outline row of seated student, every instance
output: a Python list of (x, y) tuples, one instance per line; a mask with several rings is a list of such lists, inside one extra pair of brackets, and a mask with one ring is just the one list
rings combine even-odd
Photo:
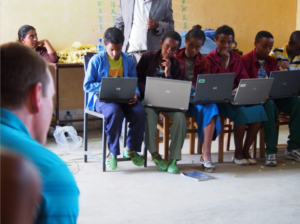
[[(250, 78), (256, 78), (258, 69), (263, 65), (268, 76), (270, 71), (281, 69), (300, 69), (300, 30), (292, 33), (289, 43), (282, 48), (275, 49), (269, 54), (273, 46), (274, 37), (268, 32), (259, 32), (255, 39), (255, 49), (241, 58), (231, 51), (231, 44), (234, 39), (234, 32), (229, 26), (223, 26), (218, 28), (214, 38), (218, 48), (205, 58), (198, 52), (206, 40), (200, 26), (196, 26), (186, 35), (185, 42), (186, 47), (178, 51), (181, 39), (177, 32), (171, 31), (164, 34), (161, 43), (161, 49), (155, 52), (148, 52), (144, 54), (136, 69), (134, 59), (121, 51), (124, 39), (122, 32), (115, 28), (108, 29), (105, 33), (105, 39), (106, 50), (92, 58), (88, 67), (88, 77), (84, 81), (84, 90), (90, 93), (88, 107), (107, 114), (106, 119), (106, 126), (110, 148), (110, 153), (106, 161), (109, 168), (116, 169), (117, 165), (115, 158), (120, 152), (119, 146), (115, 141), (120, 135), (122, 121), (125, 115), (129, 121), (129, 136), (125, 156), (130, 157), (135, 165), (141, 166), (142, 160), (137, 153), (141, 148), (141, 138), (145, 130), (149, 133), (145, 140), (158, 169), (178, 174), (176, 163), (180, 158), (182, 145), (180, 145), (185, 135), (185, 120), (182, 122), (182, 115), (177, 112), (171, 115), (177, 124), (177, 128), (172, 127), (171, 133), (173, 138), (172, 155), (170, 161), (164, 161), (160, 155), (150, 147), (154, 140), (149, 137), (155, 122), (149, 123), (148, 119), (157, 120), (157, 110), (145, 110), (141, 103), (145, 84), (145, 75), (177, 79), (184, 79), (194, 81), (197, 74), (230, 71), (236, 72), (235, 87), (244, 74)], [(50, 123), (53, 106), (54, 86), (47, 64), (36, 54), (28, 48), (18, 43), (8, 43), (0, 46), (1, 74), (1, 127), (0, 138), (1, 148), (22, 156), (30, 161), (31, 166), (21, 158), (1, 152), (1, 190), (7, 194), (1, 196), (1, 221), (6, 218), (2, 223), (31, 223), (34, 219), (38, 223), (76, 223), (79, 209), (78, 202), (79, 191), (74, 178), (67, 166), (58, 156), (45, 148), (47, 129)], [(275, 100), (264, 105), (265, 110), (257, 109), (262, 112), (255, 120), (253, 129), (267, 117), (264, 126), (269, 126), (270, 132), (266, 135), (267, 153), (266, 166), (276, 166), (276, 160), (277, 148), (268, 146), (273, 144), (274, 139), (275, 123), (279, 110), (291, 116), (290, 134), (285, 154), (286, 158), (299, 161), (299, 131), (296, 127), (299, 123), (299, 98)], [(138, 86), (135, 96), (128, 105), (101, 105), (92, 92), (101, 87), (101, 77), (116, 73), (112, 69), (122, 70), (123, 77), (138, 77)], [(195, 106), (191, 105), (188, 112), (196, 118), (199, 128), (198, 134), (204, 146), (204, 152), (200, 159), (201, 163), (212, 172), (215, 168), (210, 156), (211, 141), (217, 137), (220, 127), (218, 116), (221, 112), (219, 105), (211, 104), (211, 108), (201, 105)], [(236, 151), (233, 162), (245, 166), (256, 162), (247, 157), (248, 151), (247, 144), (239, 141), (239, 133), (235, 132)], [(234, 112), (238, 114), (233, 120), (238, 130), (243, 129), (244, 122), (255, 119), (247, 117), (250, 109), (239, 107)], [(231, 116), (230, 106), (223, 106), (222, 110), (225, 115)], [(22, 181), (22, 190), (18, 184), (14, 181)], [(242, 144), (242, 149), (237, 147), (238, 143)], [(145, 117), (150, 114), (152, 118)], [(11, 188), (15, 185), (18, 189)], [(14, 195), (16, 200), (11, 200)], [(237, 126), (236, 121), (241, 122)]]
[[(231, 51), (231, 46), (235, 39), (234, 30), (225, 24), (216, 30), (214, 38), (217, 47), (205, 57), (199, 53), (206, 38), (201, 26), (197, 25), (185, 35), (185, 48), (179, 49), (182, 39), (176, 31), (167, 31), (162, 37), (159, 50), (145, 52), (135, 68), (134, 59), (122, 51), (124, 37), (122, 31), (116, 28), (107, 29), (104, 36), (105, 51), (95, 55), (89, 62), (83, 86), (85, 92), (89, 93), (87, 108), (104, 114), (105, 118), (106, 132), (108, 137), (109, 153), (106, 159), (106, 165), (113, 170), (117, 169), (117, 162), (116, 158), (120, 153), (120, 147), (118, 141), (121, 131), (122, 121), (125, 116), (129, 122), (129, 128), (127, 146), (123, 152), (126, 157), (131, 158), (133, 163), (138, 166), (143, 166), (143, 160), (138, 154), (141, 150), (143, 134), (145, 130), (145, 144), (159, 170), (174, 173), (179, 173), (176, 162), (181, 159), (181, 151), (186, 133), (186, 122), (184, 113), (180, 112), (163, 111), (172, 118), (173, 123), (170, 129), (172, 140), (170, 144), (170, 157), (169, 161), (164, 160), (155, 147), (156, 126), (159, 110), (142, 106), (147, 76), (193, 81), (192, 95), (198, 74), (235, 72), (235, 77), (233, 89), (237, 87), (241, 79), (258, 78), (258, 72), (263, 67), (268, 77), (271, 71), (276, 71), (280, 69), (300, 69), (300, 31), (296, 31), (291, 35), (289, 43), (282, 48), (277, 48), (272, 51), (274, 40), (273, 36), (267, 31), (258, 32), (255, 39), (255, 50), (241, 57), (235, 52)], [(228, 103), (197, 105), (190, 104), (187, 112), (196, 119), (198, 127), (198, 136), (203, 144), (203, 153), (200, 158), (200, 162), (209, 173), (215, 171), (215, 166), (211, 157), (211, 145), (220, 132), (220, 126), (219, 115), (228, 118), (234, 122), (234, 133), (235, 151), (232, 161), (239, 165), (254, 165), (258, 162), (250, 156), (249, 149), (259, 129), (264, 125), (265, 129), (267, 158), (266, 159), (265, 166), (277, 166), (277, 135), (275, 125), (280, 110), (291, 117), (288, 146), (284, 153), (286, 158), (300, 161), (300, 129), (296, 127), (300, 122), (300, 98), (291, 98), (289, 99), (270, 100), (264, 105), (240, 106), (234, 106)], [(129, 104), (110, 103), (100, 102), (95, 94), (101, 86), (101, 78), (112, 76), (117, 73), (124, 77), (138, 77), (138, 83), (135, 96)], [(245, 142), (243, 140), (246, 132)]]
[[(260, 31), (255, 39), (255, 50), (243, 56), (241, 61), (238, 55), (230, 51), (234, 38), (234, 32), (230, 27), (226, 26), (221, 27), (224, 33), (215, 35), (216, 49), (204, 58), (199, 52), (205, 41), (205, 35), (198, 24), (186, 34), (185, 43), (186, 47), (177, 51), (178, 46), (171, 50), (173, 54), (166, 55), (162, 53), (157, 62), (151, 59), (151, 54), (147, 52), (136, 68), (139, 79), (139, 90), (137, 87), (137, 94), (142, 89), (140, 100), (142, 100), (146, 76), (159, 76), (166, 72), (175, 79), (183, 79), (192, 81), (195, 87), (196, 74), (219, 73), (232, 71), (236, 73), (234, 88), (238, 85), (240, 78), (256, 78), (263, 67), (267, 75), (271, 72), (279, 69), (298, 69), (300, 61), (298, 41), (299, 31), (292, 33), (289, 43), (282, 48), (276, 48), (269, 54), (273, 47), (273, 37), (268, 31)], [(200, 162), (207, 168), (214, 170), (215, 167), (211, 159), (211, 141), (216, 138), (220, 130), (219, 114), (234, 121), (234, 131), (236, 151), (232, 161), (240, 165), (256, 164), (255, 160), (250, 157), (249, 148), (262, 124), (264, 122), (266, 137), (267, 166), (276, 166), (276, 157), (278, 149), (276, 148), (277, 136), (275, 124), (280, 110), (289, 115), (291, 104), (296, 111), (297, 99), (268, 101), (264, 106), (258, 105), (250, 107), (238, 107), (227, 104), (190, 105), (188, 111), (196, 120), (199, 128), (198, 135), (203, 144), (203, 154), (200, 158)], [(170, 155), (171, 161), (164, 161), (157, 152), (154, 142), (149, 140), (155, 136), (155, 126), (159, 111), (149, 108), (145, 108), (148, 119), (145, 124), (146, 144), (155, 162), (160, 170), (168, 170), (177, 173), (178, 169), (175, 164), (181, 157), (181, 150), (184, 139), (186, 127), (185, 116), (181, 113), (167, 112), (174, 122), (170, 131), (174, 139), (170, 146)], [(18, 38), (20, 42), (34, 49), (49, 62), (57, 62), (58, 58), (53, 48), (48, 40), (38, 41), (37, 33), (34, 27), (25, 24), (18, 30)], [(138, 146), (142, 138), (141, 134), (145, 128), (141, 124), (132, 127), (129, 137), (135, 136), (136, 141), (128, 141), (128, 146), (134, 148)], [(297, 121), (290, 124), (291, 132), (288, 149), (299, 149), (299, 143), (295, 140), (299, 134), (296, 127)], [(118, 138), (114, 138), (113, 143), (109, 148), (117, 150), (110, 155), (107, 161), (110, 165), (110, 157), (116, 156), (119, 152)], [(150, 68), (156, 68), (155, 71), (147, 70), (147, 75), (142, 70), (148, 66), (150, 62), (154, 64)], [(130, 155), (134, 160), (136, 164), (142, 164), (142, 160), (137, 156)], [(173, 56), (181, 63), (178, 69), (174, 64)], [(299, 159), (299, 155), (292, 152), (287, 156)], [(181, 45), (181, 39), (173, 30), (173, 36), (177, 36), (177, 40)], [(249, 126), (245, 141), (243, 142), (246, 126)], [(165, 35), (162, 41), (171, 39)], [(111, 127), (109, 131), (114, 132), (116, 127)], [(143, 120), (143, 112), (139, 116)], [(117, 56), (111, 59), (116, 61)], [(169, 71), (164, 71), (169, 67)], [(175, 73), (170, 71), (174, 69)], [(179, 134), (178, 130), (182, 130)]]

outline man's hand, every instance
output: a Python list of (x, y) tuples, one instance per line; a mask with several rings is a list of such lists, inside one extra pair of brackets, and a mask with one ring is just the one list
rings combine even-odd
[(167, 58), (164, 58), (162, 59), (163, 61), (161, 64), (165, 69), (164, 73), (165, 71), (165, 77), (169, 77), (170, 75), (170, 71), (171, 63), (169, 59)]
[(152, 19), (149, 17), (147, 21), (147, 28), (150, 29), (157, 29), (159, 26), (159, 22), (157, 20), (153, 19)]
[(228, 51), (225, 49), (223, 49), (221, 53), (220, 51), (221, 63), (221, 67), (226, 69), (226, 65), (230, 55)]
[(281, 60), (280, 62), (280, 66), (282, 69), (283, 70), (289, 70), (290, 67), (289, 62)]
[(135, 104), (137, 101), (138, 96), (136, 92), (135, 91), (135, 95), (133, 99), (130, 99), (130, 102), (127, 104), (131, 105)]

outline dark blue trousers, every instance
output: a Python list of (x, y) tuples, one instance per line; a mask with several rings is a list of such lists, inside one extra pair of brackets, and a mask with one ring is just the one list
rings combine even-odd
[(128, 133), (127, 139), (126, 146), (132, 150), (140, 153), (145, 129), (146, 113), (143, 105), (138, 100), (135, 104), (131, 105), (123, 103), (109, 103), (101, 102), (97, 99), (95, 106), (95, 111), (102, 113), (105, 117), (105, 128), (107, 136), (107, 141), (110, 152), (115, 156), (120, 155), (120, 151), (119, 138), (121, 134), (123, 120), (125, 116), (129, 123), (128, 128), (129, 128)]

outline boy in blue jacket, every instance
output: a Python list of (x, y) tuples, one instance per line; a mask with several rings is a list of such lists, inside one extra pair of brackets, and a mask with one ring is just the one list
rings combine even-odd
[(143, 166), (143, 159), (136, 153), (141, 151), (141, 144), (142, 144), (145, 127), (146, 114), (143, 106), (138, 99), (139, 95), (139, 90), (137, 86), (134, 98), (128, 103), (114, 103), (100, 102), (96, 94), (100, 90), (102, 77), (136, 78), (137, 76), (134, 59), (130, 56), (122, 52), (122, 49), (124, 38), (122, 31), (114, 27), (106, 30), (104, 34), (104, 44), (106, 48), (105, 50), (92, 57), (88, 65), (83, 85), (84, 91), (89, 93), (87, 105), (88, 109), (104, 114), (107, 138), (109, 148), (109, 152), (106, 161), (106, 165), (113, 170), (117, 169), (117, 162), (116, 158), (120, 153), (119, 139), (121, 132), (123, 120), (125, 116), (129, 124), (129, 128), (127, 142), (124, 151), (124, 156), (131, 159), (134, 164), (138, 166)]

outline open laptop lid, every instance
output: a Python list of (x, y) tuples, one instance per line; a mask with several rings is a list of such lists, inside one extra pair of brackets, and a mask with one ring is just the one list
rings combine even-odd
[(137, 78), (119, 78), (107, 77), (103, 77), (101, 82), (102, 84), (101, 85), (99, 97), (100, 102), (108, 102), (125, 103), (129, 103), (129, 100), (134, 98), (136, 88), (137, 84)]
[(233, 98), (232, 102), (230, 102), (234, 105), (249, 105), (264, 104), (266, 101), (274, 79), (272, 78), (265, 79), (261, 79), (257, 78), (258, 79), (241, 79), (236, 93)]
[(232, 87), (234, 82), (235, 73), (220, 73), (218, 74), (199, 74), (197, 77), (197, 81), (196, 85), (195, 94), (192, 100), (191, 99), (191, 103), (195, 104), (216, 103), (226, 102), (230, 102), (231, 100)]
[(191, 82), (187, 81), (167, 79), (163, 78), (147, 77), (146, 82), (145, 94), (144, 103), (145, 106), (150, 107), (159, 108), (163, 110), (178, 111), (183, 111), (183, 112), (188, 110), (190, 96), (191, 88)]
[(271, 89), (269, 95), (269, 99), (277, 99), (284, 98), (297, 97), (299, 93), (300, 87), (300, 70), (294, 70), (292, 71), (275, 71), (270, 73), (270, 77), (274, 78), (274, 81)]

